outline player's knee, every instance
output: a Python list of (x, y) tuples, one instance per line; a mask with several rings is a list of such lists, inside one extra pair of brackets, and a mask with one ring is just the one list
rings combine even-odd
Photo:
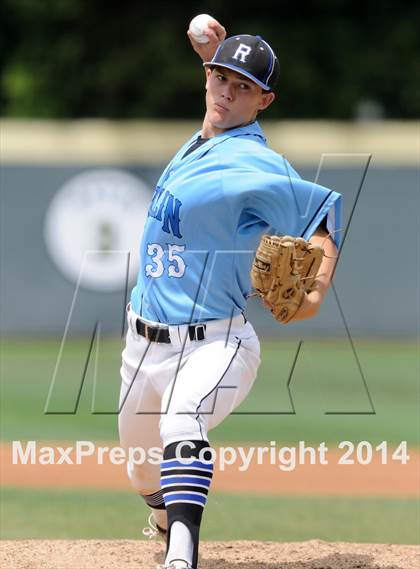
[(144, 465), (136, 465), (131, 462), (129, 462), (127, 466), (127, 473), (132, 487), (141, 495), (148, 495), (155, 491), (160, 485), (160, 473), (158, 467), (154, 467), (153, 470), (149, 468), (145, 468)]
[(197, 417), (187, 414), (167, 414), (162, 416), (160, 423), (160, 434), (164, 448), (175, 441), (195, 440), (199, 440), (206, 436), (207, 432), (203, 432), (203, 427), (196, 418)]

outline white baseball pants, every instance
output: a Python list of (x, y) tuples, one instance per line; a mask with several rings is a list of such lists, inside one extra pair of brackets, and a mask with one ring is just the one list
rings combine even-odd
[[(135, 327), (136, 314), (131, 309), (128, 313), (128, 329), (125, 348), (122, 355), (119, 427), (121, 445), (126, 449), (130, 447), (140, 447), (146, 450), (154, 447), (163, 448), (175, 441), (208, 440), (208, 431), (222, 422), (246, 397), (255, 381), (260, 361), (260, 344), (252, 326), (241, 314), (231, 319), (206, 322), (206, 338), (200, 341), (189, 339), (187, 325), (169, 327), (171, 343), (167, 344), (152, 342), (137, 334)], [(142, 464), (128, 463), (128, 472), (132, 485), (142, 495), (152, 494), (160, 488), (160, 467), (146, 461)], [(156, 323), (149, 323), (154, 326), (162, 326)]]

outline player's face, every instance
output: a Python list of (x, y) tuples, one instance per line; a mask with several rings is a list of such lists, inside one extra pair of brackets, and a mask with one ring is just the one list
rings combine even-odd
[(206, 119), (216, 134), (227, 129), (247, 124), (254, 121), (259, 111), (263, 110), (269, 106), (276, 96), (272, 92), (264, 92), (260, 86), (244, 76), (232, 70), (216, 66), (213, 70), (206, 69), (207, 78), (206, 85)]

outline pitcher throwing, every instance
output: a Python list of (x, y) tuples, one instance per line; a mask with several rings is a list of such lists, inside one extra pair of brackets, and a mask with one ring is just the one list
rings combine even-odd
[[(263, 234), (277, 234), (303, 238), (316, 245), (322, 244), (325, 255), (309, 291), (302, 289), (296, 309), (286, 322), (309, 318), (315, 315), (323, 300), (332, 276), (338, 243), (341, 196), (334, 191), (301, 179), (285, 158), (268, 148), (264, 134), (256, 119), (275, 99), (275, 89), (279, 75), (279, 62), (270, 45), (258, 35), (235, 35), (225, 40), (225, 31), (219, 22), (212, 20), (205, 31), (208, 43), (198, 43), (189, 32), (192, 45), (203, 61), (205, 73), (206, 111), (202, 126), (180, 149), (163, 172), (155, 188), (142, 238), (138, 281), (132, 292), (128, 315), (128, 330), (121, 371), (122, 380), (119, 423), (121, 443), (124, 447), (164, 448), (161, 466), (149, 463), (129, 465), (129, 476), (133, 486), (151, 508), (151, 521), (167, 541), (165, 569), (197, 569), (200, 524), (212, 482), (213, 464), (209, 457), (209, 431), (225, 419), (247, 396), (256, 378), (260, 360), (260, 346), (255, 331), (244, 315), (247, 299), (251, 292), (250, 272), (257, 247)], [(260, 260), (258, 270), (265, 270), (267, 263)], [(296, 261), (293, 274), (296, 283)]]

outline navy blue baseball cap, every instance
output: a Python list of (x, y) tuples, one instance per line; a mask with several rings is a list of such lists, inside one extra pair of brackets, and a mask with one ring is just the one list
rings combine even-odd
[(250, 79), (257, 84), (264, 90), (272, 90), (277, 82), (279, 75), (280, 68), (278, 59), (269, 44), (259, 36), (243, 34), (230, 37), (224, 40), (217, 49), (211, 61), (203, 63), (204, 66), (217, 66), (227, 68), (237, 72)]

